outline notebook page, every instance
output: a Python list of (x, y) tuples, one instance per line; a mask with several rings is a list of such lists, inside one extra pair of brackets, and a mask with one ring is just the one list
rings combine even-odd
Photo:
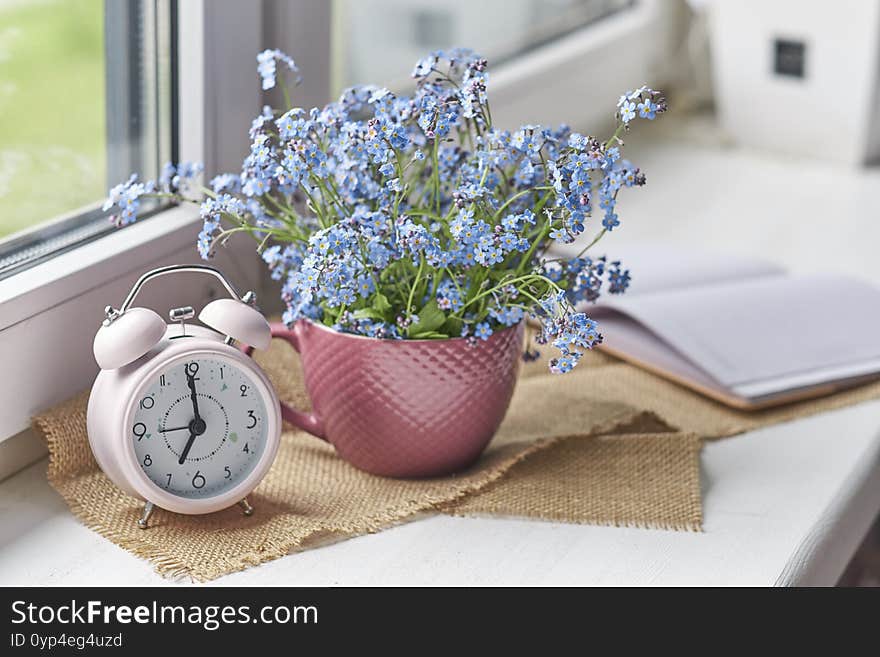
[[(610, 260), (620, 260), (626, 268), (630, 268), (632, 280), (626, 296), (647, 294), (658, 291), (760, 277), (780, 275), (785, 273), (781, 267), (761, 260), (731, 255), (684, 248), (680, 246), (661, 244), (634, 244), (618, 246), (609, 242), (607, 254)], [(573, 257), (584, 247), (575, 245), (555, 245), (551, 257)], [(604, 243), (600, 243), (592, 253), (601, 255), (606, 252)]]
[(604, 338), (602, 346), (610, 348), (614, 352), (625, 354), (628, 359), (638, 364), (723, 393), (729, 393), (726, 389), (657, 335), (629, 316), (605, 307), (597, 307), (592, 316), (599, 321)]
[(602, 305), (626, 314), (650, 329), (718, 383), (728, 389), (745, 388), (750, 384), (828, 370), (880, 360), (880, 290), (868, 284), (841, 277), (811, 276), (807, 277), (770, 277), (629, 297), (606, 297)]

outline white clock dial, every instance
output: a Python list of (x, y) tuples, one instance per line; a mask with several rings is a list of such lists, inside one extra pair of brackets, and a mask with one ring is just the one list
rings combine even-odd
[(258, 387), (247, 371), (230, 359), (206, 356), (176, 362), (158, 373), (141, 394), (128, 431), (140, 467), (156, 486), (176, 496), (192, 499), (202, 499), (222, 494), (243, 481), (258, 463), (267, 443), (268, 419), (265, 405)]

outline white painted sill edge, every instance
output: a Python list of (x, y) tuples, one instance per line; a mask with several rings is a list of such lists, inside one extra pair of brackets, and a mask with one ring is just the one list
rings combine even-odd
[(172, 252), (193, 242), (193, 230), (199, 219), (197, 209), (191, 206), (177, 206), (164, 211), (143, 221), (80, 246), (0, 281), (0, 340), (5, 329), (71, 298), (99, 286), (132, 269), (154, 260), (160, 252)]

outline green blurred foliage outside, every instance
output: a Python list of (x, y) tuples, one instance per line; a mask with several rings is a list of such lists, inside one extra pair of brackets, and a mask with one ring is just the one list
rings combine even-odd
[(0, 0), (0, 237), (99, 201), (106, 192), (106, 162), (103, 0)]

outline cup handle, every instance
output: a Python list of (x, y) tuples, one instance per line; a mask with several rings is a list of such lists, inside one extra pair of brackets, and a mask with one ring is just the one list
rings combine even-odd
[[(321, 419), (314, 413), (305, 413), (294, 408), (282, 400), (280, 403), (282, 416), (285, 421), (323, 440), (327, 440)], [(295, 324), (293, 329), (289, 329), (284, 324), (276, 323), (270, 325), (271, 334), (273, 338), (279, 338), (288, 342), (300, 354), (300, 346)], [(241, 350), (250, 357), (253, 351), (253, 347), (249, 345), (242, 345)]]

